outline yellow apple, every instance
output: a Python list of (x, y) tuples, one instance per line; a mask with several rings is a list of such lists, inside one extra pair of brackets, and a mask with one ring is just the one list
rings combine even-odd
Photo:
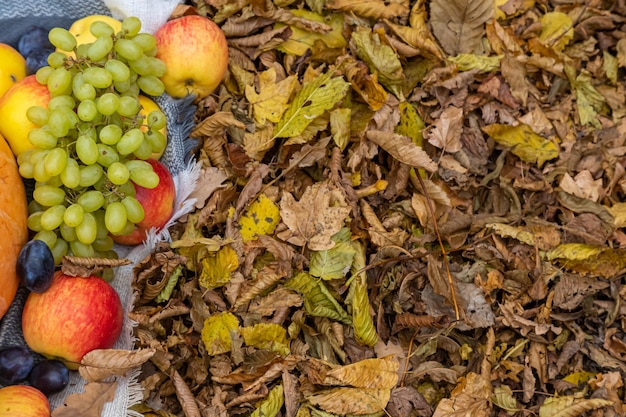
[(12, 86), (17, 82), (26, 76), (26, 62), (19, 52), (9, 45), (0, 42), (0, 97)]
[[(90, 15), (77, 20), (72, 24), (68, 30), (76, 38), (77, 46), (84, 44), (95, 42), (96, 37), (90, 33), (90, 28), (91, 24), (96, 21), (102, 21), (108, 24), (113, 28), (115, 33), (119, 32), (121, 29), (121, 21), (106, 15)], [(74, 52), (67, 52), (59, 50), (57, 51), (65, 53), (69, 56), (74, 56)]]
[(47, 397), (39, 390), (33, 387), (25, 385), (11, 385), (0, 389), (0, 417), (50, 417), (51, 412), (49, 403)]
[(228, 65), (228, 46), (225, 36), (220, 27), (208, 18), (196, 15), (187, 15), (167, 22), (158, 29), (155, 34), (157, 51), (157, 57), (166, 64), (166, 72), (160, 79), (164, 83), (166, 93), (173, 97), (180, 98), (192, 93), (199, 98), (206, 97), (214, 91), (224, 78)]
[(46, 108), (50, 99), (50, 94), (46, 85), (42, 85), (36, 80), (35, 75), (30, 75), (23, 78), (12, 86), (0, 99), (0, 133), (6, 140), (9, 144), (14, 155), (18, 156), (25, 151), (34, 148), (28, 139), (28, 135), (31, 130), (38, 127), (29, 120), (26, 115), (28, 109), (32, 106), (41, 106)]
[[(139, 95), (139, 102), (141, 107), (140, 114), (144, 117), (144, 121), (140, 129), (145, 132), (148, 128), (146, 118), (151, 112), (156, 110), (161, 111), (160, 107), (151, 99), (148, 97), (143, 95)], [(152, 159), (159, 160), (163, 153), (164, 150), (158, 153), (153, 153), (151, 156)], [(163, 127), (160, 131), (167, 139), (167, 127)]]

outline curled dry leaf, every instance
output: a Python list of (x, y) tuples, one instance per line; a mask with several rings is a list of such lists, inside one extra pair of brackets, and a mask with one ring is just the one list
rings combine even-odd
[(157, 350), (153, 349), (123, 350), (117, 349), (96, 349), (86, 354), (81, 361), (81, 365), (79, 368), (80, 375), (88, 382), (98, 382), (113, 376), (122, 376), (134, 368), (140, 366), (151, 358)]

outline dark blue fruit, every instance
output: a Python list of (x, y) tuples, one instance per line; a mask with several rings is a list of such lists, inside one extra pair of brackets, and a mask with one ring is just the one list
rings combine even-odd
[(49, 54), (53, 52), (53, 50), (43, 49), (39, 49), (32, 52), (26, 56), (26, 60), (27, 74), (30, 75), (34, 74), (41, 68), (48, 65), (48, 61), (47, 61)]
[(31, 26), (18, 41), (18, 52), (25, 57), (29, 55), (34, 51), (39, 50), (55, 50), (48, 38), (48, 31), (42, 27), (36, 26)]
[(35, 239), (26, 243), (22, 248), (18, 256), (16, 269), (18, 277), (20, 277), (22, 284), (31, 291), (37, 293), (41, 293), (47, 290), (51, 284), (54, 274), (55, 268), (53, 255), (46, 243), (40, 240)]
[(0, 385), (13, 385), (26, 379), (34, 366), (34, 359), (29, 350), (24, 347), (17, 346), (6, 348), (0, 351)]
[(57, 360), (45, 359), (33, 367), (28, 378), (28, 382), (34, 387), (38, 389), (47, 396), (58, 392), (64, 389), (69, 384), (69, 370), (63, 362)]

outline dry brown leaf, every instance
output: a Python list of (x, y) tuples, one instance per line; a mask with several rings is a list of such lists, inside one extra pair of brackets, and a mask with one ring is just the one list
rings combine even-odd
[(385, 409), (390, 398), (391, 393), (391, 389), (366, 389), (356, 388), (340, 387), (322, 391), (307, 397), (307, 400), (327, 412), (340, 415), (349, 414), (353, 414), (357, 415), (364, 414), (371, 414), (379, 412)]
[(208, 137), (208, 140), (213, 137), (222, 135), (225, 128), (232, 126), (241, 129), (245, 129), (245, 125), (240, 121), (236, 119), (232, 112), (226, 111), (221, 111), (213, 114), (204, 119), (194, 127), (190, 134), (191, 137), (199, 137), (204, 136)]
[(366, 133), (366, 138), (375, 143), (396, 159), (401, 162), (416, 168), (422, 168), (432, 172), (437, 171), (437, 165), (423, 149), (412, 142), (411, 139), (405, 136), (393, 133), (374, 130), (371, 130)]
[(330, 0), (326, 2), (326, 6), (330, 9), (341, 10), (345, 12), (351, 12), (361, 16), (377, 19), (389, 19), (408, 15), (409, 10), (407, 6), (403, 4), (395, 2), (388, 2), (381, 0), (361, 0), (357, 1), (351, 0)]
[(156, 353), (155, 349), (122, 350), (118, 349), (96, 349), (86, 354), (81, 361), (81, 365), (78, 370), (81, 376), (88, 382), (98, 382), (113, 376), (122, 376), (131, 370), (141, 365), (150, 359)]
[(85, 417), (101, 417), (104, 405), (114, 399), (118, 382), (114, 381), (112, 382), (92, 382), (85, 384), (84, 391), (80, 393), (75, 393), (71, 394), (65, 399), (64, 403), (53, 410), (50, 417), (74, 417), (78, 416)]
[(469, 372), (466, 376), (462, 377), (455, 388), (451, 393), (450, 398), (445, 398), (440, 401), (432, 417), (463, 417), (467, 416), (478, 417), (486, 417), (491, 416), (492, 407), (490, 399), (492, 392), (492, 383), (484, 377), (473, 372)]
[(463, 129), (463, 110), (454, 106), (450, 106), (444, 110), (436, 120), (434, 126), (426, 132), (428, 141), (434, 146), (441, 149), (446, 152), (454, 153), (459, 151), (462, 145), (460, 140)]
[(388, 356), (384, 358), (365, 359), (348, 365), (335, 368), (327, 372), (324, 383), (328, 385), (347, 385), (358, 388), (379, 389), (391, 389), (396, 386), (398, 379), (399, 362), (392, 356)]
[(175, 388), (176, 394), (186, 417), (201, 417), (201, 414), (198, 405), (192, 392), (185, 381), (175, 369), (172, 369), (170, 376)]
[(447, 53), (454, 56), (463, 53), (475, 53), (480, 44), (482, 37), (485, 33), (485, 23), (493, 17), (495, 11), (494, 0), (434, 0), (429, 3), (431, 16), (430, 22), (434, 35)]
[(312, 250), (325, 250), (330, 249), (336, 244), (331, 239), (332, 235), (338, 232), (344, 224), (346, 216), (350, 213), (351, 209), (346, 203), (341, 191), (327, 182), (318, 182), (307, 188), (299, 201), (296, 201), (292, 194), (288, 192), (283, 193), (280, 203), (280, 212), (282, 220), (289, 229), (279, 233), (278, 238), (298, 246), (306, 246)]
[(189, 198), (195, 198), (196, 200), (195, 207), (200, 208), (198, 209), (205, 207), (207, 199), (218, 189), (226, 187), (223, 183), (229, 178), (223, 170), (216, 167), (206, 167), (202, 168), (193, 192), (190, 194)]

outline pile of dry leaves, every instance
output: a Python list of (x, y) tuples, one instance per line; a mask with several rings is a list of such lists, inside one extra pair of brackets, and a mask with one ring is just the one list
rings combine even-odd
[(195, 210), (171, 229), (172, 239), (137, 266), (134, 287), (139, 295), (130, 317), (136, 321), (137, 348), (151, 352), (140, 376), (146, 399), (137, 410), (152, 416), (245, 416), (324, 417), (350, 415), (385, 416), (489, 416), (494, 415), (625, 416), (623, 379), (626, 375), (625, 297), (626, 228), (626, 118), (624, 73), (626, 65), (626, 2), (622, 0), (235, 0), (201, 0), (177, 8), (177, 14), (204, 14), (220, 24), (230, 42), (229, 77), (215, 94), (199, 103), (193, 136), (199, 140), (197, 158), (203, 165)]

